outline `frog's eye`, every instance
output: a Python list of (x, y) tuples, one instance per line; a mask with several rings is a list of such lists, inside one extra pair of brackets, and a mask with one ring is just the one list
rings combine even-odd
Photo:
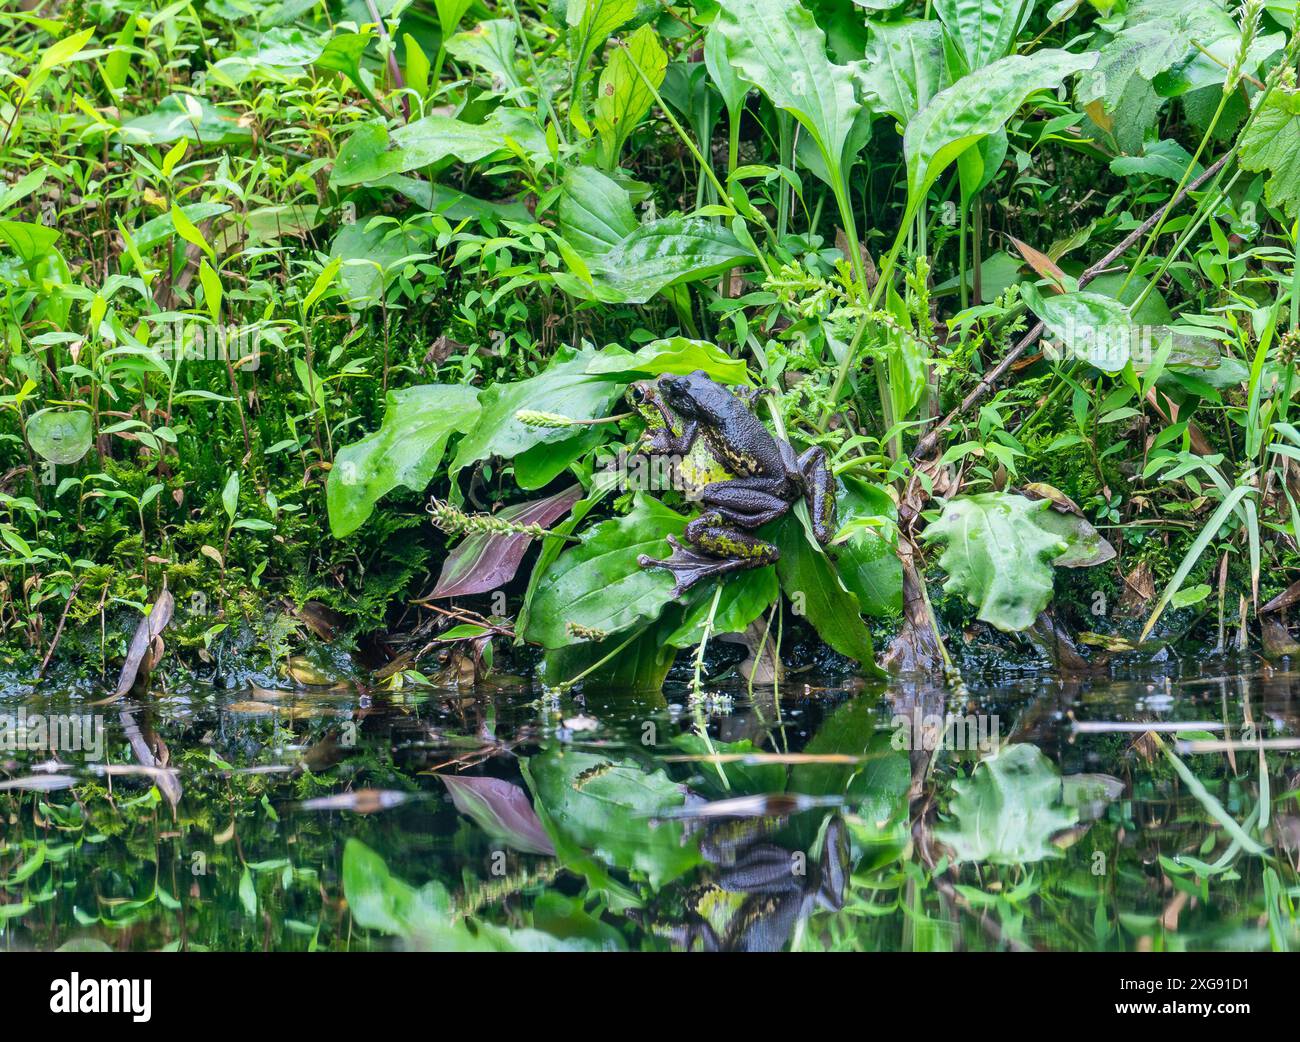
[(645, 401), (647, 396), (645, 388), (637, 384), (634, 384), (629, 387), (628, 395), (631, 402), (635, 404), (639, 404)]

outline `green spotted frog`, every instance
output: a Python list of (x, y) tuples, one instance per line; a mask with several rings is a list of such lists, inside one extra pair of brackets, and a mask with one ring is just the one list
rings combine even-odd
[(752, 404), (763, 389), (741, 395), (733, 392), (698, 370), (688, 375), (663, 374), (656, 380), (635, 382), (628, 390), (629, 400), (647, 420), (645, 443), (651, 456), (675, 457), (678, 486), (701, 505), (702, 513), (687, 525), (683, 542), (668, 536), (673, 552), (665, 561), (641, 555), (641, 567), (668, 569), (675, 578), (674, 596), (679, 596), (706, 577), (770, 564), (779, 558), (778, 547), (752, 534), (755, 529), (784, 515), (799, 497), (807, 500), (817, 541), (827, 544), (835, 531), (834, 481), (823, 449), (814, 446), (798, 457), (790, 443), (775, 437), (752, 412)]

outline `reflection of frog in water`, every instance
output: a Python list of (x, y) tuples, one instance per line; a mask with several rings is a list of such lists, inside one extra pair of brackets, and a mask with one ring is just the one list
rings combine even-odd
[(796, 852), (772, 842), (770, 836), (787, 823), (785, 818), (735, 819), (703, 825), (699, 851), (714, 868), (711, 878), (683, 894), (687, 915), (680, 921), (660, 921), (656, 930), (686, 949), (777, 952), (789, 942), (797, 924), (819, 908), (834, 911), (842, 909), (851, 865), (851, 844), (838, 814), (826, 824), (820, 858), (806, 862), (795, 859)]
[(741, 398), (700, 371), (686, 376), (665, 374), (656, 381), (640, 381), (629, 388), (629, 398), (647, 420), (646, 442), (651, 456), (678, 456), (677, 472), (687, 492), (700, 501), (704, 512), (685, 527), (685, 545), (669, 535), (673, 553), (666, 561), (640, 556), (641, 566), (669, 569), (676, 581), (673, 595), (680, 595), (705, 577), (770, 564), (779, 558), (778, 548), (750, 533), (785, 514), (801, 496), (807, 501), (817, 541), (826, 544), (834, 533), (835, 500), (833, 480), (823, 448), (813, 447), (797, 458), (791, 444), (773, 436), (749, 408), (760, 390)]

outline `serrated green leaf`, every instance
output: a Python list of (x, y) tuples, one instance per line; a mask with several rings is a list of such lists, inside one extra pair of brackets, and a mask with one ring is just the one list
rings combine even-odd
[(1052, 560), (1068, 549), (1066, 541), (1038, 526), (1035, 515), (1050, 508), (1049, 500), (1031, 501), (1021, 496), (1002, 491), (953, 498), (945, 503), (940, 518), (928, 526), (921, 537), (927, 543), (940, 543), (945, 547), (938, 563), (947, 573), (945, 592), (962, 595), (978, 610), (977, 617), (1005, 632), (1027, 630), (1050, 600), (1053, 592)]
[(1016, 744), (1003, 747), (997, 754), (981, 760), (968, 779), (953, 782), (954, 797), (949, 806), (953, 823), (935, 827), (935, 837), (953, 850), (956, 861), (979, 861), (997, 864), (1020, 865), (1061, 856), (1061, 851), (1050, 843), (1052, 836), (1077, 822), (1077, 810), (1063, 806), (1060, 773), (1038, 748), (1029, 744)]

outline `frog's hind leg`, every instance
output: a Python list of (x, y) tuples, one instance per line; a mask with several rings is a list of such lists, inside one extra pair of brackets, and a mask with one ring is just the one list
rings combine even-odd
[(779, 494), (785, 483), (780, 479), (754, 477), (733, 479), (712, 483), (704, 487), (700, 497), (706, 509), (719, 515), (730, 524), (749, 529), (757, 528), (782, 516), (789, 509), (789, 502)]
[(672, 552), (668, 559), (660, 560), (642, 554), (637, 561), (644, 568), (663, 568), (671, 572), (675, 580), (674, 597), (680, 596), (704, 578), (770, 564), (780, 558), (777, 547), (743, 531), (726, 524), (721, 514), (715, 511), (709, 511), (687, 524), (684, 543), (669, 535)]
[(814, 533), (819, 543), (825, 545), (830, 541), (836, 530), (836, 510), (834, 477), (830, 469), (825, 450), (818, 446), (812, 446), (798, 458), (798, 469), (803, 478), (804, 493), (811, 517)]

